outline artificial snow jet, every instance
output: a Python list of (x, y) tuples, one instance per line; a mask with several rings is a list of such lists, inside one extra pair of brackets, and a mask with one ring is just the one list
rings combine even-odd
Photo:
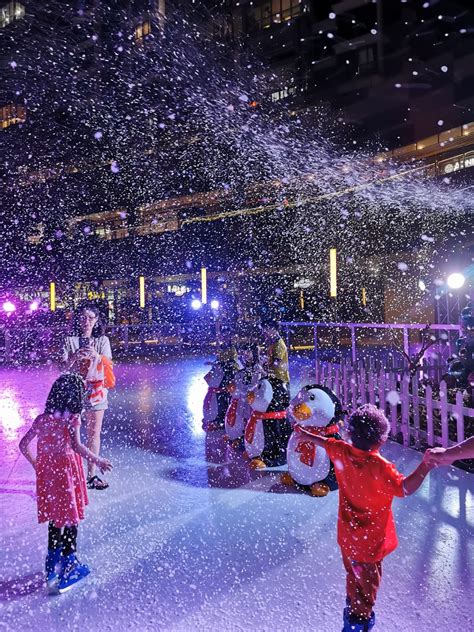
[(252, 413), (245, 427), (244, 438), (245, 452), (250, 461), (250, 467), (257, 470), (284, 465), (286, 461), (286, 449), (292, 428), (288, 419), (287, 411), (290, 401), (289, 385), (277, 379), (266, 377), (260, 379), (254, 388), (249, 391), (247, 398), (252, 410)]
[(298, 430), (299, 426), (309, 429), (313, 434), (341, 439), (340, 432), (344, 414), (340, 400), (331, 390), (324, 386), (316, 384), (312, 384), (303, 387), (291, 402), (289, 408), (289, 414), (294, 423), (294, 428), (288, 442), (287, 453), (288, 471), (283, 474), (281, 478), (282, 482), (287, 485), (293, 485), (309, 488), (311, 495), (320, 497), (325, 496), (332, 490), (337, 489), (337, 483), (333, 464), (328, 457), (325, 449), (316, 445), (310, 437)]

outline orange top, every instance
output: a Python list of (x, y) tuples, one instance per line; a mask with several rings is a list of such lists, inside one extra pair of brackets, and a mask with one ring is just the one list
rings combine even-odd
[(397, 547), (398, 543), (391, 505), (394, 496), (404, 497), (403, 482), (404, 476), (396, 469), (395, 465), (381, 456), (378, 450), (366, 451), (359, 449), (344, 441), (328, 438), (326, 446), (327, 453), (334, 465), (339, 489), (338, 540), (342, 551), (348, 558), (358, 562), (373, 562), (380, 561)]

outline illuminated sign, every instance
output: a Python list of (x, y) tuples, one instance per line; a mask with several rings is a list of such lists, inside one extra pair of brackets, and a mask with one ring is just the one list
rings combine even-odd
[(88, 291), (87, 294), (87, 298), (90, 300), (94, 300), (105, 299), (105, 292), (103, 291)]
[(470, 152), (465, 154), (459, 155), (449, 159), (442, 161), (438, 163), (441, 173), (446, 174), (450, 174), (463, 169), (467, 168), (474, 167), (474, 152)]
[(176, 295), (177, 296), (182, 296), (191, 290), (187, 286), (183, 285), (175, 284), (168, 284), (167, 289), (168, 293), (172, 293)]

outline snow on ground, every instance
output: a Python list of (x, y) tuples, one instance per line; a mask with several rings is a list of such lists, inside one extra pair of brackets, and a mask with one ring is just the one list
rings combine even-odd
[[(55, 372), (47, 369), (0, 368), (0, 630), (137, 630), (204, 631), (231, 630), (340, 632), (344, 602), (344, 575), (335, 536), (338, 492), (320, 500), (280, 486), (277, 473), (249, 474), (242, 457), (225, 447), (220, 432), (206, 437), (200, 427), (204, 391), (204, 358), (162, 359), (160, 364), (123, 364), (117, 367), (118, 387), (111, 397), (111, 409), (106, 413), (103, 452), (114, 464), (109, 491), (89, 493), (91, 503), (79, 533), (79, 557), (90, 565), (93, 573), (83, 585), (59, 597), (47, 597), (42, 590), (42, 571), (46, 545), (46, 526), (36, 524), (33, 471), (17, 450), (19, 438), (42, 408)], [(384, 563), (384, 575), (377, 605), (377, 630), (388, 632), (426, 632), (474, 629), (472, 609), (474, 544), (473, 475), (453, 467), (433, 472), (416, 495), (394, 501), (400, 546)], [(422, 458), (419, 453), (390, 442), (383, 451), (404, 472), (410, 472)]]

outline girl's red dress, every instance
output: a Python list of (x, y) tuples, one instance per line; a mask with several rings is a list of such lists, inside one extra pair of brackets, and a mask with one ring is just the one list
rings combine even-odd
[(36, 418), (34, 425), (38, 437), (36, 467), (36, 482), (38, 517), (38, 522), (52, 521), (57, 528), (78, 524), (80, 520), (84, 519), (84, 511), (88, 501), (86, 482), (81, 458), (72, 448), (69, 428), (75, 428), (81, 425), (80, 416), (76, 415), (67, 419), (44, 413)]

